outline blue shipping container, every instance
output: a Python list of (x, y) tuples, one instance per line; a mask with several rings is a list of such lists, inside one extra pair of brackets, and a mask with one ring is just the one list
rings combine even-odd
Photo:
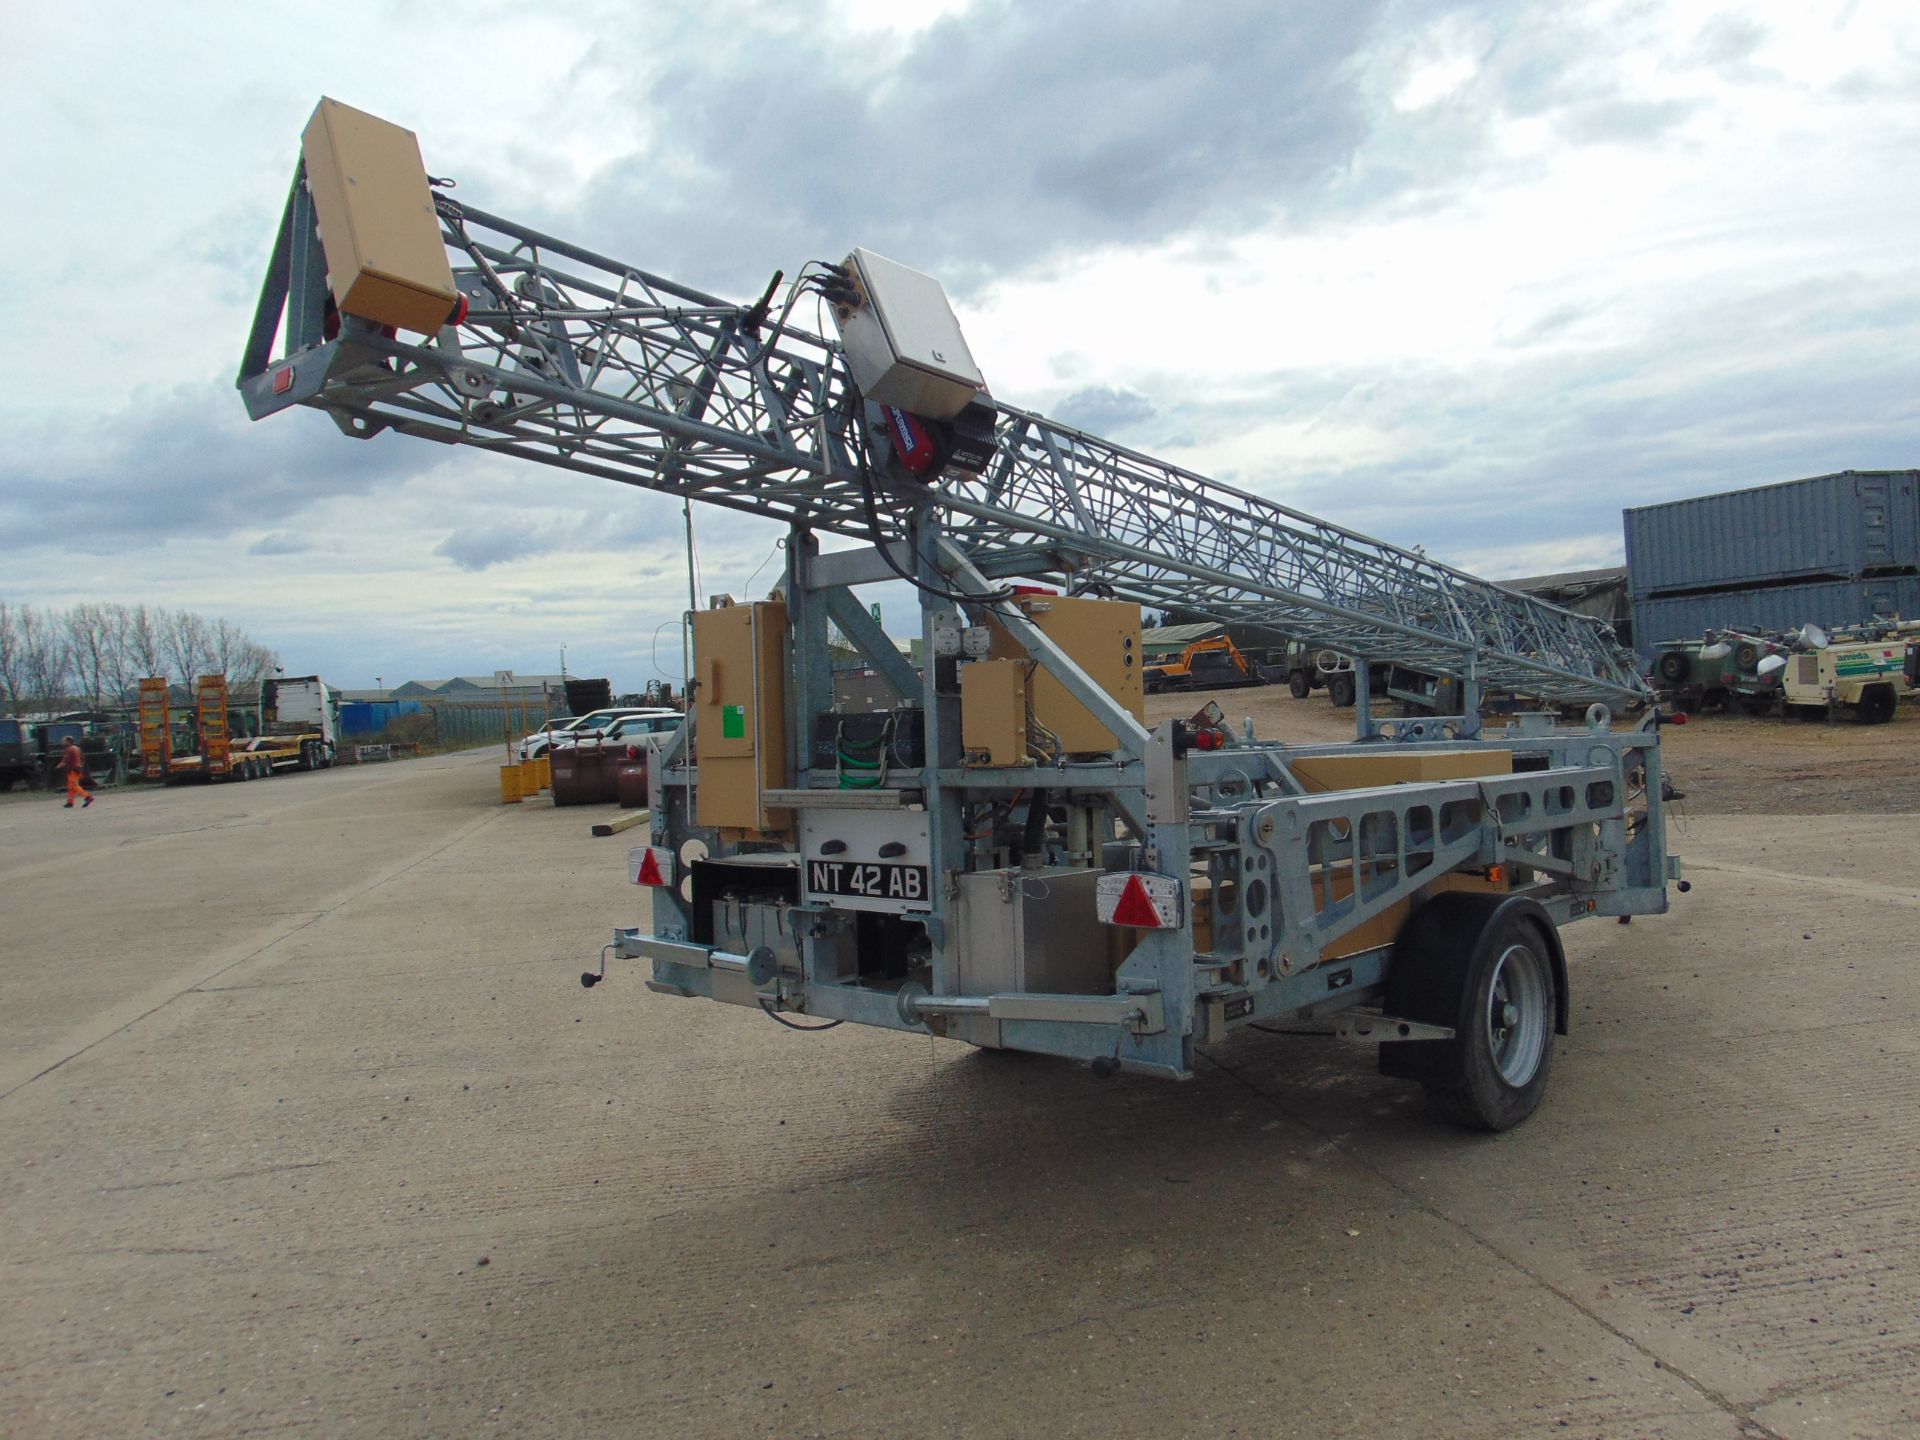
[(1708, 629), (1731, 629), (1748, 633), (1791, 632), (1811, 621), (1827, 629), (1874, 617), (1920, 618), (1920, 577), (1906, 576), (1856, 582), (1828, 582), (1731, 590), (1673, 597), (1633, 600), (1633, 644), (1644, 660), (1649, 660), (1663, 642), (1700, 638)]
[(1742, 587), (1789, 579), (1853, 580), (1875, 571), (1920, 569), (1920, 471), (1855, 471), (1629, 509), (1624, 512), (1626, 550), (1632, 595), (1638, 600), (1687, 590)]
[(340, 703), (339, 711), (339, 726), (343, 736), (362, 736), (380, 733), (397, 716), (421, 712), (424, 707), (419, 700), (395, 700), (380, 702), (353, 701)]

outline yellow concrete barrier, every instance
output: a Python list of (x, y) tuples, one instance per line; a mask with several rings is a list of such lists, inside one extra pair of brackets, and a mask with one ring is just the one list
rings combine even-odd
[(518, 768), (520, 772), (521, 793), (524, 798), (537, 798), (542, 788), (538, 761), (520, 761)]
[(523, 799), (521, 773), (521, 767), (518, 763), (500, 766), (501, 803), (518, 803)]
[(537, 767), (540, 789), (548, 791), (551, 787), (551, 756), (543, 755), (534, 762)]

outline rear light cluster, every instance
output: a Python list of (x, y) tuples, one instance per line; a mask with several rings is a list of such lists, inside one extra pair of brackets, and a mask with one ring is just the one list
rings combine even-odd
[(633, 884), (658, 888), (669, 887), (672, 883), (674, 856), (669, 848), (648, 846), (634, 849), (629, 852), (630, 878)]
[(1096, 883), (1096, 914), (1101, 923), (1146, 929), (1176, 929), (1180, 923), (1180, 891), (1178, 883), (1173, 877), (1143, 872), (1103, 874)]

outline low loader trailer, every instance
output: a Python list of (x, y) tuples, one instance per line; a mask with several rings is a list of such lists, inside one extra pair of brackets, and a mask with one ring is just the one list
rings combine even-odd
[(167, 783), (261, 779), (288, 771), (331, 767), (337, 750), (337, 698), (318, 677), (276, 678), (261, 682), (260, 735), (235, 735), (228, 683), (224, 674), (197, 678), (193, 711), (177, 726), (171, 711), (168, 682), (161, 676), (141, 680), (138, 710), (143, 776)]
[[(326, 99), (310, 121), (237, 383), (254, 419), (309, 405), (364, 443), (395, 434), (558, 466), (785, 523), (785, 572), (771, 594), (693, 612), (689, 718), (649, 770), (650, 831), (628, 866), (648, 902), (640, 923), (616, 928), (587, 986), (632, 960), (656, 996), (738, 1005), (800, 1030), (855, 1024), (1084, 1061), (1106, 1073), (1189, 1078), (1201, 1048), (1257, 1022), (1321, 1022), (1378, 1047), (1382, 1070), (1425, 1085), (1448, 1117), (1488, 1130), (1519, 1124), (1539, 1103), (1572, 1008), (1560, 928), (1581, 919), (1660, 915), (1681, 869), (1667, 848), (1659, 722), (1633, 658), (1603, 624), (1004, 403), (989, 393), (938, 281), (868, 251), (808, 263), (750, 305), (729, 302), (467, 205), (430, 181), (413, 133)], [(1142, 608), (1260, 629), (1353, 659), (1355, 741), (1310, 747), (1231, 730), (1215, 708), (1149, 726), (1143, 718)], [(1370, 670), (1378, 663), (1447, 679), (1458, 710), (1395, 720), (1373, 716)], [(902, 655), (858, 590), (904, 580), (919, 596), (919, 668)], [(855, 648), (898, 700), (878, 708), (835, 705), (833, 648)], [(1480, 714), (1486, 693), (1531, 697), (1541, 708), (1491, 729)], [(795, 320), (809, 294), (821, 301), (836, 333), (810, 334)]]

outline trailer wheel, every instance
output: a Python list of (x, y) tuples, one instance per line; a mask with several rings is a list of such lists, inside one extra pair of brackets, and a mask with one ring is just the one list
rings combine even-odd
[(1656, 672), (1661, 680), (1671, 685), (1680, 684), (1687, 679), (1691, 668), (1689, 657), (1684, 652), (1676, 651), (1662, 653), (1656, 662)]
[(1311, 692), (1311, 682), (1303, 670), (1295, 669), (1288, 674), (1288, 686), (1291, 696), (1296, 699), (1307, 699)]
[(1355, 681), (1351, 672), (1342, 671), (1332, 673), (1328, 676), (1327, 687), (1331, 703), (1339, 709), (1354, 706), (1356, 699)]
[(1865, 688), (1855, 710), (1860, 722), (1866, 724), (1878, 724), (1890, 722), (1894, 717), (1897, 704), (1895, 693), (1890, 685), (1876, 685)]
[(1415, 913), (1396, 943), (1386, 1002), (1389, 1013), (1456, 1029), (1454, 1040), (1388, 1043), (1381, 1046), (1381, 1072), (1423, 1081), (1441, 1115), (1464, 1127), (1497, 1132), (1513, 1128), (1533, 1113), (1544, 1094), (1551, 1066), (1555, 1031), (1564, 1028), (1563, 969), (1545, 912), (1528, 900), (1457, 893), (1439, 896)]

